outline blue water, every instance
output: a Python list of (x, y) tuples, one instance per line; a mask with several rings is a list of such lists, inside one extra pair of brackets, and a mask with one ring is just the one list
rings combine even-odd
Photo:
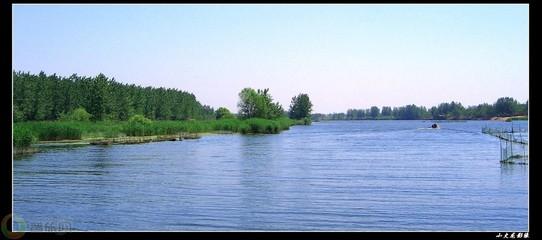
[[(416, 121), (332, 121), (315, 123), (311, 126), (293, 126), (290, 130), (274, 135), (211, 135), (195, 140), (153, 143), (134, 145), (90, 146), (71, 148), (54, 148), (14, 161), (14, 214), (17, 218), (16, 230), (39, 230), (44, 224), (59, 225), (69, 230), (118, 231), (136, 230), (173, 231), (196, 230), (343, 230), (370, 231), (498, 231), (519, 232), (528, 230), (528, 165), (504, 165), (500, 164), (499, 141), (493, 137), (480, 133), (483, 126), (498, 127), (509, 127), (510, 123), (490, 121), (441, 122), (441, 129), (426, 129), (432, 122)], [(514, 122), (515, 126), (527, 127), (527, 122)]]

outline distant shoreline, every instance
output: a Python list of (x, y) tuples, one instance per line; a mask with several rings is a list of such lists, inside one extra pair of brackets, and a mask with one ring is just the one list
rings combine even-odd
[(515, 121), (520, 121), (522, 120), (527, 121), (529, 116), (525, 115), (521, 115), (523, 116), (519, 116), (497, 117), (493, 117), (489, 119), (337, 119), (313, 120), (313, 122), (337, 121), (382, 121), (380, 120), (387, 121), (398, 121), (396, 120), (404, 121), (402, 120), (411, 121), (433, 121), (437, 122), (446, 121), (502, 121), (506, 122)]
[(507, 122), (521, 120), (528, 120), (528, 116), (524, 115), (520, 115), (522, 116), (518, 116), (500, 117), (493, 117), (489, 120), (498, 121), (503, 121)]

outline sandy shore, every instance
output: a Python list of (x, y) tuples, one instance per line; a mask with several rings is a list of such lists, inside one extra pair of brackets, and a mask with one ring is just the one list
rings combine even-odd
[(489, 120), (501, 121), (505, 121), (520, 120), (527, 120), (528, 118), (528, 116), (512, 116), (508, 117), (494, 117)]

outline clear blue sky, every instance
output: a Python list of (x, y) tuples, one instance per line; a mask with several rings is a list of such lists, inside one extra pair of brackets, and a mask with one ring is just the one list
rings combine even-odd
[(194, 93), (200, 102), (215, 107), (224, 106), (237, 112), (238, 93), (243, 87), (270, 88), (271, 95), (287, 109), (292, 96), (301, 92), (308, 93), (314, 105), (314, 112), (343, 112), (350, 108), (367, 108), (371, 106), (397, 106), (415, 104), (429, 107), (445, 101), (459, 101), (467, 106), (485, 102), (492, 103), (500, 96), (511, 96), (524, 103), (528, 98), (528, 13), (528, 5), (416, 5), (13, 5), (13, 70), (54, 73), (64, 76), (74, 74), (91, 76), (101, 72), (121, 82), (149, 86), (177, 88)]

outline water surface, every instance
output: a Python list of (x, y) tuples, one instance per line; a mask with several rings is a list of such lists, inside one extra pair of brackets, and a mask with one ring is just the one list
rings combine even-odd
[[(481, 133), (482, 126), (509, 127), (510, 123), (490, 121), (441, 122), (441, 129), (427, 129), (432, 122), (426, 121), (332, 121), (315, 123), (311, 126), (296, 126), (277, 135), (210, 135), (200, 139), (175, 142), (163, 142), (133, 145), (89, 146), (73, 148), (54, 148), (14, 161), (14, 214), (26, 222), (26, 231), (45, 223), (67, 225), (69, 229), (86, 231), (169, 230), (333, 230), (382, 231), (498, 231), (518, 232), (528, 230), (528, 165), (500, 165), (499, 160), (499, 141), (495, 138)], [(515, 126), (526, 127), (527, 122), (514, 122)]]

